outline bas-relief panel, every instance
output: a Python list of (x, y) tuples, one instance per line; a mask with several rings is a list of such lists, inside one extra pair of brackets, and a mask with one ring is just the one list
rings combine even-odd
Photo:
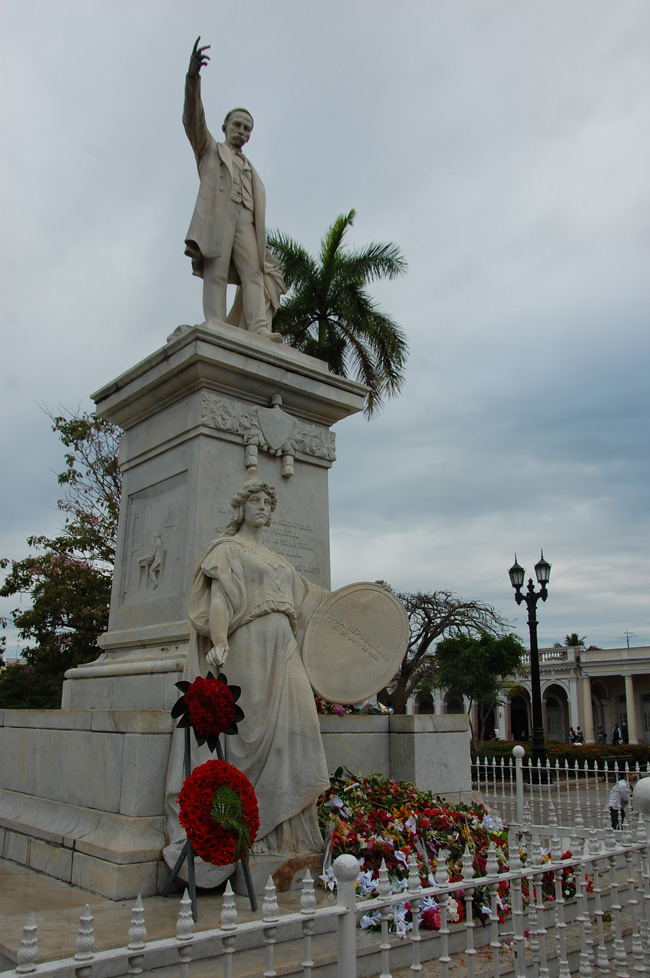
[(125, 607), (163, 599), (170, 604), (172, 614), (178, 616), (182, 610), (174, 606), (180, 601), (178, 581), (184, 567), (184, 545), (186, 530), (187, 486), (188, 474), (185, 470), (129, 496), (123, 577), (121, 591), (121, 602)]

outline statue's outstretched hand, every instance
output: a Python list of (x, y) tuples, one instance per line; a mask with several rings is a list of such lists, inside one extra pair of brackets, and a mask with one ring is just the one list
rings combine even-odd
[(211, 58), (203, 53), (210, 48), (210, 44), (199, 48), (200, 35), (195, 42), (190, 60), (188, 71), (188, 76), (193, 79), (198, 77), (202, 67), (204, 67)]
[(212, 648), (207, 654), (206, 658), (208, 665), (218, 668), (224, 665), (229, 653), (229, 648), (227, 644), (221, 643)]

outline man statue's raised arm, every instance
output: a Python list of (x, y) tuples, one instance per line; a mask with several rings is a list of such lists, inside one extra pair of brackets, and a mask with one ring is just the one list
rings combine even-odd
[(183, 112), (183, 126), (194, 151), (197, 161), (205, 151), (209, 137), (201, 97), (200, 72), (209, 60), (209, 56), (204, 53), (211, 45), (199, 47), (200, 36), (194, 43), (186, 78), (184, 107)]

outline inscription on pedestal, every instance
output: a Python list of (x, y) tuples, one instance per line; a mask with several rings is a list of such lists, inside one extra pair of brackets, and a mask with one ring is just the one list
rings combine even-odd
[[(264, 545), (282, 556), (292, 564), (300, 573), (310, 577), (321, 575), (322, 570), (314, 558), (315, 551), (314, 538), (314, 529), (311, 524), (282, 519), (274, 520), (269, 528), (265, 528)], [(216, 527), (216, 536), (220, 536), (228, 525), (224, 522)], [(224, 513), (223, 509), (219, 509), (220, 514)]]

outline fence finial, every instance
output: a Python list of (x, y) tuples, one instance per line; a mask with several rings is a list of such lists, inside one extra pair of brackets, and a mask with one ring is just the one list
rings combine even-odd
[(75, 960), (86, 960), (92, 957), (92, 953), (95, 941), (94, 936), (94, 919), (91, 913), (89, 905), (85, 904), (84, 912), (80, 915), (79, 931), (75, 944), (76, 949)]
[(303, 879), (302, 892), (300, 900), (301, 914), (308, 915), (313, 915), (315, 911), (316, 901), (313, 879), (308, 868)]
[(222, 905), (221, 918), (221, 926), (223, 930), (232, 930), (236, 929), (237, 912), (235, 902), (235, 897), (229, 879), (224, 890), (224, 897)]
[(263, 909), (264, 920), (274, 921), (278, 919), (279, 909), (276, 896), (276, 889), (272, 875), (269, 875), (267, 881), (264, 892)]
[(499, 865), (494, 844), (495, 843), (491, 840), (488, 847), (488, 852), (486, 862), (486, 874), (489, 876), (496, 876), (499, 871)]
[(144, 907), (139, 893), (136, 902), (132, 909), (131, 925), (128, 932), (129, 941), (128, 948), (138, 950), (144, 947), (144, 942), (147, 934), (144, 916)]
[(409, 865), (408, 884), (407, 888), (409, 893), (416, 894), (421, 888), (421, 883), (419, 869), (416, 855), (412, 851), (408, 859)]
[(182, 942), (187, 942), (193, 940), (192, 930), (194, 925), (194, 921), (192, 911), (192, 902), (187, 887), (186, 887), (180, 902), (179, 914), (176, 927), (177, 941)]
[(33, 910), (29, 915), (23, 929), (23, 936), (17, 954), (18, 965), (16, 971), (20, 973), (26, 973), (33, 972), (36, 967), (34, 963), (38, 954), (37, 939), (37, 927)]

